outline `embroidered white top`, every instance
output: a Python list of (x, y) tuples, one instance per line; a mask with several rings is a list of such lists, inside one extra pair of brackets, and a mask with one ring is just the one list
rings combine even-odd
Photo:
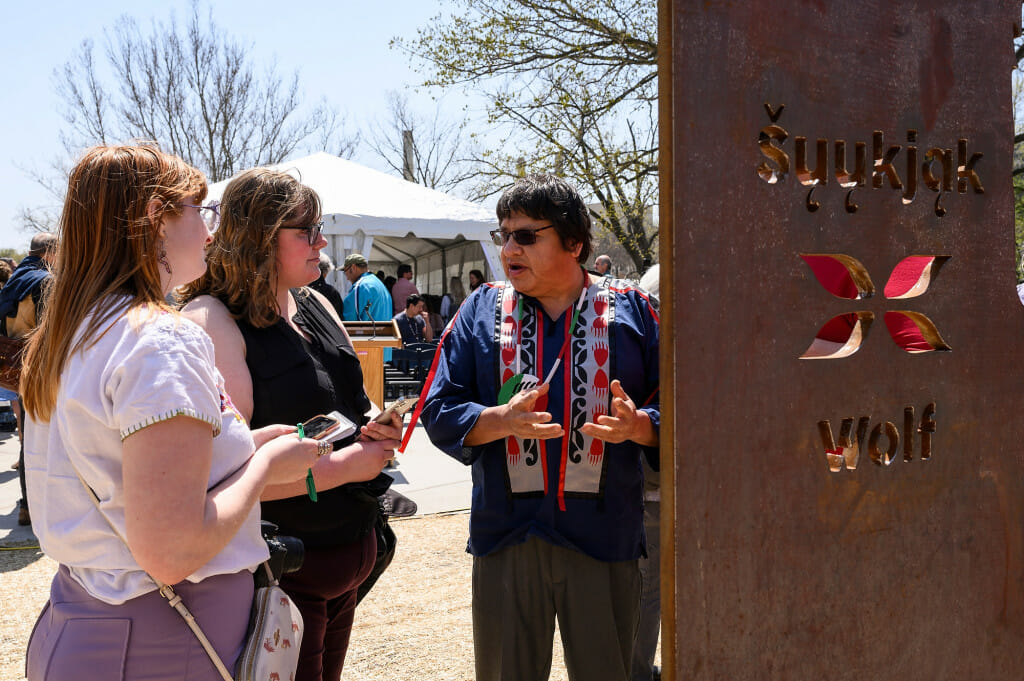
[[(118, 317), (94, 346), (70, 356), (63, 371), (55, 409), (49, 424), (26, 420), (25, 464), (33, 527), (44, 553), (69, 567), (72, 577), (96, 598), (114, 605), (156, 589), (91, 502), (69, 462), (69, 458), (99, 498), (102, 511), (123, 536), (126, 527), (121, 468), (122, 439), (144, 427), (182, 414), (210, 423), (214, 436), (209, 488), (217, 484), (243, 464), (255, 449), (249, 428), (224, 392), (223, 379), (215, 368), (213, 343), (201, 328), (173, 313), (151, 312), (140, 322), (135, 315)], [(259, 529), (259, 504), (251, 511), (241, 530), (215, 558), (187, 578), (194, 583), (210, 576), (254, 568), (269, 555)]]

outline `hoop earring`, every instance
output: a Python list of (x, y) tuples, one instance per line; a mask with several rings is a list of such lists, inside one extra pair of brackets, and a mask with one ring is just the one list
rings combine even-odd
[(168, 275), (172, 274), (172, 270), (169, 262), (167, 259), (167, 254), (164, 245), (164, 240), (161, 238), (159, 245), (159, 252), (157, 258), (158, 263), (160, 263)]

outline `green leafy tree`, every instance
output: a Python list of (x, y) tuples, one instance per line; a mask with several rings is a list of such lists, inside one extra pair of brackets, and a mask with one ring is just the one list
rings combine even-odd
[(656, 235), (647, 218), (657, 199), (657, 4), (614, 0), (455, 0), (451, 15), (439, 15), (412, 40), (396, 39), (392, 43), (407, 52), (427, 75), (426, 86), (469, 87), (486, 98), (488, 121), (498, 132), (499, 142), (476, 159), (482, 195), (498, 192), (526, 170), (554, 172), (579, 182), (581, 191), (593, 199), (592, 215), (597, 225), (615, 236), (632, 260), (636, 271), (642, 271), (654, 260)]

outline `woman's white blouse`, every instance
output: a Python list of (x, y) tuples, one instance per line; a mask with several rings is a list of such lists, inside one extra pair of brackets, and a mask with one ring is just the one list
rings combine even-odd
[[(214, 437), (208, 488), (213, 487), (244, 464), (255, 449), (249, 428), (224, 391), (223, 379), (215, 367), (213, 342), (199, 326), (169, 311), (137, 311), (120, 315), (94, 345), (71, 356), (64, 367), (55, 410), (49, 423), (39, 423), (29, 419), (25, 425), (25, 464), (33, 528), (45, 553), (70, 568), (71, 575), (94, 597), (114, 605), (156, 589), (89, 499), (69, 462), (69, 457), (100, 500), (102, 511), (124, 537), (125, 515), (122, 476), (122, 440), (141, 428), (182, 414), (210, 424)], [(253, 569), (269, 555), (259, 530), (259, 504), (255, 505), (237, 535), (208, 563), (187, 578), (195, 583), (209, 576)], [(184, 534), (173, 541), (186, 545), (192, 540)], [(166, 511), (172, 517), (179, 509), (170, 506)]]

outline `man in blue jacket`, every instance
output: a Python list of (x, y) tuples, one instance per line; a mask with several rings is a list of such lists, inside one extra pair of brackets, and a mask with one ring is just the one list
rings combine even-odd
[[(32, 237), (29, 253), (21, 262), (0, 292), (0, 329), (5, 335), (15, 338), (21, 338), (37, 325), (43, 309), (45, 288), (51, 277), (50, 268), (56, 256), (57, 237), (54, 233), (42, 232)], [(24, 446), (22, 442), (19, 454), (19, 477), (22, 495), (19, 504), (18, 525), (31, 525), (26, 489), (24, 465)], [(19, 418), (23, 422), (24, 413), (18, 400)]]
[(434, 377), (427, 390), (422, 416), (430, 440), (445, 452), (474, 468), (468, 551), (473, 555), (473, 625), (477, 681), (548, 679), (556, 618), (560, 629), (570, 680), (628, 681), (638, 615), (640, 584), (638, 560), (644, 553), (642, 456), (657, 464), (660, 412), (658, 401), (658, 317), (644, 293), (626, 281), (590, 275), (581, 265), (591, 256), (591, 226), (587, 208), (575, 189), (559, 177), (540, 175), (523, 178), (504, 194), (496, 207), (501, 229), (491, 233), (499, 246), (507, 283), (482, 285), (465, 302), (440, 343)]

